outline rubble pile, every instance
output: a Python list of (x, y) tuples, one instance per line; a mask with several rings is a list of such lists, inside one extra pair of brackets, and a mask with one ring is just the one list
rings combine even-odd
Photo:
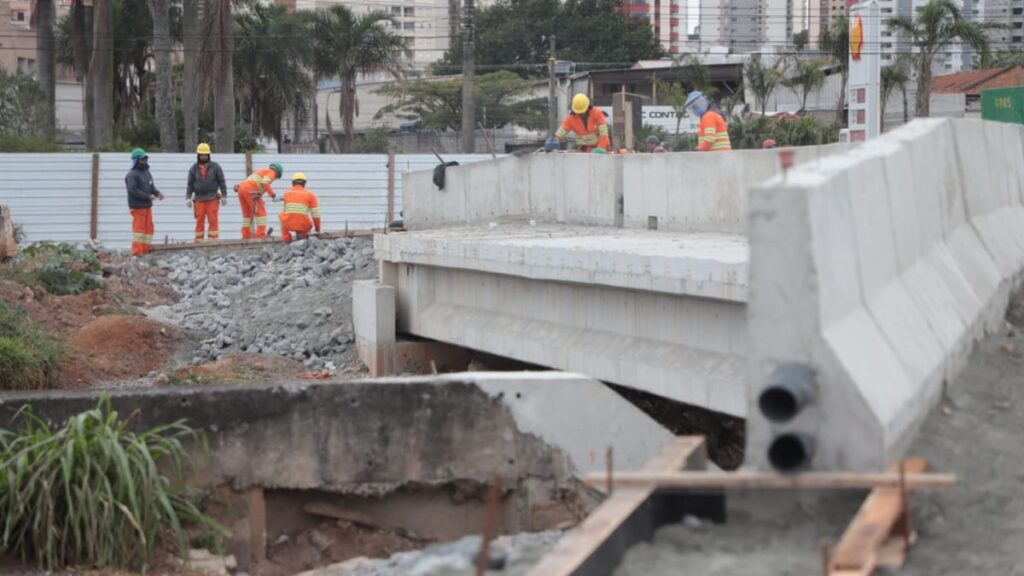
[(152, 311), (154, 315), (178, 325), (201, 338), (191, 358), (191, 364), (202, 364), (239, 352), (272, 353), (303, 362), (311, 370), (335, 370), (351, 362), (355, 356), (351, 309), (351, 282), (356, 279), (373, 278), (376, 272), (371, 238), (323, 239), (312, 237), (283, 246), (275, 245), (256, 250), (233, 252), (189, 252), (157, 259), (156, 265), (168, 271), (168, 278), (181, 297), (176, 304)]

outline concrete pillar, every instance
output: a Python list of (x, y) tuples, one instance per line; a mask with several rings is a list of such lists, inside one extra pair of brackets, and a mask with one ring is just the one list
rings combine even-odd
[(373, 376), (381, 376), (393, 374), (395, 369), (396, 326), (395, 320), (396, 316), (395, 289), (391, 286), (383, 285), (374, 280), (361, 280), (353, 283), (353, 321), (355, 329), (357, 352), (360, 358), (366, 365)]
[(12, 216), (10, 208), (5, 204), (0, 204), (0, 259), (13, 258), (18, 254), (18, 248), (14, 238)]

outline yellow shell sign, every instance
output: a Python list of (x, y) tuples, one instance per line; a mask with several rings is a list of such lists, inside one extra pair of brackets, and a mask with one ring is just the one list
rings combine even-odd
[(858, 15), (854, 20), (853, 25), (850, 31), (850, 53), (854, 61), (859, 61), (861, 57), (861, 53), (863, 45), (864, 28), (862, 18)]

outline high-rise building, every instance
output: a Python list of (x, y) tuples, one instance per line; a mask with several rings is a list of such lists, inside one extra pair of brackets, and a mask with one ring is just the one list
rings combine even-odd
[(686, 0), (626, 0), (623, 5), (623, 11), (628, 17), (646, 20), (651, 27), (655, 38), (667, 52), (674, 54), (685, 51), (683, 47), (687, 40), (687, 5)]
[(705, 49), (717, 46), (729, 48), (734, 52), (750, 52), (759, 49), (763, 35), (763, 0), (700, 0), (699, 31), (700, 48)]
[(1019, 51), (1024, 50), (1024, 0), (977, 0), (970, 8), (969, 14), (977, 21), (994, 23), (1002, 26), (988, 32), (992, 52), (1007, 50)]

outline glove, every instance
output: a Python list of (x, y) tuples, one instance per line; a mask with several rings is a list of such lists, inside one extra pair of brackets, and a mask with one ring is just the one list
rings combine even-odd
[(162, 200), (161, 201), (164, 199), (164, 195), (162, 193), (158, 192), (157, 196), (158, 200)]
[(545, 142), (544, 148), (545, 152), (551, 152), (558, 149), (559, 145), (559, 141), (553, 136), (548, 138)]
[(222, 206), (226, 206), (227, 202), (227, 198), (222, 196), (220, 198), (220, 202)]
[(194, 205), (192, 200), (190, 199), (188, 199), (186, 203), (187, 208), (192, 209)]

